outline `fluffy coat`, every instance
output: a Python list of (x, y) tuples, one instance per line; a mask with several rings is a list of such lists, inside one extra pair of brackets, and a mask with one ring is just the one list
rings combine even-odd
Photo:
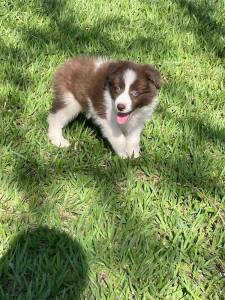
[(103, 136), (107, 138), (115, 152), (122, 158), (131, 157), (138, 157), (140, 149), (139, 145), (140, 141), (140, 137), (145, 121), (150, 118), (157, 104), (157, 92), (160, 87), (160, 73), (151, 65), (147, 65), (137, 64), (130, 61), (111, 61), (101, 58), (94, 58), (80, 57), (71, 59), (59, 68), (55, 74), (53, 87), (54, 95), (52, 107), (51, 111), (48, 117), (49, 128), (48, 133), (49, 138), (53, 144), (59, 147), (65, 147), (69, 146), (69, 142), (62, 136), (62, 129), (68, 122), (74, 118), (81, 112), (85, 113), (87, 117), (92, 119), (96, 125), (100, 126)]

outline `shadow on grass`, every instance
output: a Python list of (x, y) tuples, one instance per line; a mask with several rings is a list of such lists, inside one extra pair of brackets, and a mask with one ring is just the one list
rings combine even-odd
[(40, 227), (28, 230), (19, 234), (10, 245), (7, 252), (0, 260), (0, 298), (5, 300), (10, 299), (24, 300), (37, 299), (73, 299), (77, 300), (82, 299), (81, 295), (86, 285), (88, 269), (84, 252), (80, 245), (65, 233), (46, 227)]
[(212, 142), (221, 146), (223, 146), (225, 142), (225, 129), (223, 128), (216, 128), (212, 126), (211, 125), (209, 121), (207, 122), (199, 116), (198, 120), (196, 117), (191, 116), (185, 117), (185, 118), (181, 116), (179, 117), (174, 116), (172, 113), (167, 110), (162, 108), (162, 105), (158, 110), (158, 111), (162, 117), (163, 118), (173, 119), (174, 120), (182, 126), (187, 125), (188, 125), (195, 136), (199, 138), (199, 143), (204, 142)]
[(197, 3), (197, 1), (183, 0), (176, 0), (177, 4), (184, 9), (186, 15), (190, 17), (191, 22), (187, 25), (186, 30), (189, 30), (193, 32), (198, 40), (201, 44), (204, 49), (205, 46), (206, 50), (211, 50), (217, 57), (221, 58), (225, 58), (225, 48), (224, 43), (221, 38), (225, 35), (225, 30), (224, 26), (215, 20), (210, 16), (215, 8), (213, 2), (212, 4), (208, 3), (211, 1), (202, 1), (201, 3)]
[(7, 47), (3, 41), (1, 39), (0, 44), (0, 49), (2, 57), (4, 57), (5, 63), (6, 63), (10, 65), (11, 66), (7, 68), (8, 65), (4, 67), (3, 72), (1, 75), (8, 83), (12, 84), (22, 91), (26, 91), (30, 86), (32, 84), (32, 80), (31, 79), (28, 75), (26, 71), (29, 64), (28, 61), (27, 63), (28, 58), (26, 54), (21, 48), (17, 47), (11, 48), (13, 47)]
[[(222, 38), (225, 34), (225, 27), (219, 21), (212, 17), (212, 15), (215, 9), (213, 2), (207, 1), (180, 0), (175, 0), (173, 6), (176, 2), (179, 8), (184, 9), (184, 14), (189, 17), (186, 25), (181, 22), (180, 25), (179, 30), (182, 30), (194, 33), (196, 39), (205, 51), (210, 53), (214, 53), (217, 57), (221, 59), (225, 57), (225, 49), (224, 42)], [(148, 0), (143, 1), (150, 7), (152, 1)]]
[[(134, 212), (132, 208), (132, 203), (130, 199), (126, 198), (129, 204), (125, 205), (124, 199), (125, 196), (124, 189), (126, 187), (128, 171), (132, 173), (137, 164), (136, 162), (115, 160), (103, 167), (90, 165), (90, 162), (81, 164), (72, 159), (67, 158), (64, 154), (61, 161), (57, 166), (53, 163), (46, 164), (41, 161), (36, 161), (34, 157), (28, 156), (28, 162), (22, 159), (15, 170), (15, 180), (19, 191), (23, 192), (29, 207), (30, 220), (31, 224), (39, 224), (43, 218), (43, 216), (53, 208), (57, 202), (51, 201), (48, 197), (48, 192), (50, 192), (50, 186), (57, 185), (57, 178), (65, 179), (69, 179), (72, 174), (84, 183), (89, 178), (90, 180), (88, 185), (94, 189), (99, 186), (98, 195), (95, 201), (95, 207), (103, 206), (105, 217), (115, 230), (113, 237), (109, 238), (101, 237), (96, 237), (94, 242), (95, 256), (100, 261), (104, 261), (104, 265), (112, 272), (122, 273), (126, 276), (129, 276), (129, 282), (133, 289), (138, 290), (141, 284), (153, 292), (151, 293), (156, 295), (158, 291), (156, 285), (160, 289), (164, 287), (174, 279), (174, 268), (178, 254), (178, 249), (177, 245), (171, 243), (165, 233), (159, 234), (158, 229), (154, 224), (155, 222), (154, 218), (141, 218), (139, 210)], [(169, 263), (173, 260), (173, 264)]]
[[(168, 231), (160, 229), (156, 222), (154, 214), (142, 215), (141, 208), (134, 211), (132, 202), (137, 200), (150, 210), (155, 208), (148, 202), (149, 190), (145, 195), (145, 189), (138, 195), (130, 196), (129, 190), (127, 196), (127, 185), (129, 176), (130, 189), (143, 180), (135, 177), (137, 173), (145, 168), (153, 171), (157, 169), (163, 179), (161, 183), (165, 182), (169, 184), (174, 194), (178, 193), (185, 195), (185, 191), (191, 192), (195, 201), (202, 202), (195, 192), (195, 188), (213, 196), (221, 190), (221, 198), (223, 189), (213, 177), (201, 176), (204, 170), (203, 160), (199, 165), (196, 174), (192, 167), (192, 162), (185, 156), (173, 157), (172, 153), (166, 158), (158, 160), (154, 157), (149, 156), (144, 148), (142, 159), (134, 161), (122, 161), (115, 158), (111, 161), (104, 162), (104, 166), (95, 165), (90, 161), (81, 161), (71, 157), (71, 152), (60, 151), (57, 161), (45, 162), (42, 158), (38, 161), (33, 153), (27, 153), (27, 160), (17, 158), (17, 166), (14, 171), (15, 181), (18, 186), (18, 190), (23, 191), (30, 208), (29, 212), (31, 216), (35, 216), (35, 222), (39, 223), (44, 215), (52, 209), (57, 202), (49, 200), (48, 196), (53, 185), (57, 186), (59, 177), (61, 181), (70, 180), (71, 173), (83, 183), (89, 181), (88, 186), (98, 190), (98, 195), (95, 200), (96, 206), (104, 207), (105, 219), (111, 224), (114, 231), (113, 237), (96, 237), (94, 242), (95, 255), (111, 270), (122, 272), (125, 276), (129, 276), (129, 282), (133, 289), (137, 290), (141, 287), (146, 287), (154, 297), (164, 288), (171, 286), (172, 282), (176, 281), (179, 263), (193, 259), (193, 245), (189, 250), (183, 249), (181, 259), (180, 254), (183, 237), (178, 238), (175, 242)], [(201, 256), (211, 256), (208, 248), (206, 253), (202, 250)], [(214, 250), (213, 255), (220, 257), (219, 250), (217, 254)], [(184, 294), (190, 293), (183, 287)], [(86, 144), (86, 150), (90, 147)], [(197, 260), (194, 266), (198, 266)]]
[[(51, 25), (46, 27), (40, 22), (39, 26), (34, 25), (26, 26), (19, 24), (18, 29), (21, 39), (20, 43), (12, 47), (7, 46), (1, 41), (0, 49), (3, 59), (9, 65), (4, 69), (3, 78), (23, 91), (37, 89), (37, 84), (29, 73), (29, 66), (38, 59), (44, 63), (40, 68), (44, 70), (49, 68), (45, 65), (46, 57), (57, 55), (68, 57), (81, 54), (92, 55), (99, 55), (116, 57), (117, 56), (129, 59), (132, 54), (132, 49), (145, 49), (147, 54), (154, 44), (154, 48), (164, 50), (163, 54), (166, 55), (169, 45), (167, 45), (164, 37), (159, 35), (150, 37), (140, 37), (129, 40), (124, 39), (120, 42), (114, 40), (111, 34), (117, 27), (129, 23), (129, 20), (124, 17), (109, 17), (99, 19), (97, 23), (89, 28), (82, 28), (77, 15), (68, 5), (66, 1), (50, 1), (40, 0), (33, 8), (33, 14), (38, 18), (48, 20)], [(41, 80), (43, 76), (38, 69), (34, 75), (37, 80)], [(25, 9), (26, 4), (20, 4), (17, 8), (21, 13)], [(156, 50), (156, 62), (158, 59), (158, 53)], [(56, 64), (61, 63), (56, 61)]]

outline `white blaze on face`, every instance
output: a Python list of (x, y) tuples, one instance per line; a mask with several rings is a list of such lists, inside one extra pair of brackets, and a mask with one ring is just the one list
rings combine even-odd
[(125, 105), (125, 109), (121, 112), (121, 115), (117, 115), (117, 121), (119, 124), (123, 124), (127, 121), (129, 116), (128, 113), (131, 112), (132, 108), (132, 101), (130, 97), (129, 92), (130, 87), (134, 82), (137, 78), (137, 76), (136, 72), (130, 69), (127, 69), (124, 73), (123, 78), (125, 86), (125, 88), (123, 92), (118, 96), (115, 102), (115, 107), (118, 112), (117, 107), (118, 104), (122, 104)]

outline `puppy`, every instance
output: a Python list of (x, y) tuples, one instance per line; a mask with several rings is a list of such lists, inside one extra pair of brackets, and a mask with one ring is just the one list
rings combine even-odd
[(62, 136), (62, 130), (64, 126), (81, 112), (85, 113), (87, 117), (92, 119), (96, 125), (100, 126), (103, 136), (107, 138), (115, 152), (122, 158), (133, 157), (138, 157), (140, 149), (140, 137), (145, 121), (150, 118), (157, 104), (157, 92), (160, 87), (160, 73), (152, 65), (142, 64), (137, 64), (130, 61), (112, 61), (101, 58), (78, 57), (68, 61), (58, 69), (55, 75), (53, 84), (54, 96), (52, 108), (48, 118), (49, 129), (48, 130), (48, 136), (52, 143), (58, 147), (65, 147), (69, 146), (69, 142)]

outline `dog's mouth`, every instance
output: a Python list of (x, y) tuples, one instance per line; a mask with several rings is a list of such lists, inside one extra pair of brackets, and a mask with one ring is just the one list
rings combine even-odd
[(124, 124), (128, 121), (129, 117), (129, 116), (131, 112), (127, 113), (122, 113), (118, 112), (116, 117), (117, 123), (121, 125), (122, 124)]

